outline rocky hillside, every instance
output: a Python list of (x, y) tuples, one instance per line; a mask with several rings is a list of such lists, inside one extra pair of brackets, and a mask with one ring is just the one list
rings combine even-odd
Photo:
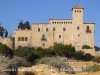
[(31, 75), (100, 75), (100, 71), (96, 72), (85, 72), (73, 74), (69, 74), (65, 72), (63, 72), (63, 69), (61, 72), (57, 71), (59, 70), (53, 67), (54, 66), (50, 66), (43, 64), (38, 64), (40, 65), (31, 66), (33, 67), (29, 67), (25, 68), (27, 67), (22, 67), (18, 69), (18, 75), (25, 75), (26, 72), (30, 72), (28, 73), (32, 72), (33, 74)]

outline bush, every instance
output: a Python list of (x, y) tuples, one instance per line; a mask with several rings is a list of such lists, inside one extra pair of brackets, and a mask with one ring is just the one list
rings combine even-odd
[(8, 73), (10, 75), (17, 75), (18, 70), (18, 66), (15, 64), (9, 64), (7, 68), (8, 69), (12, 70), (10, 71), (6, 71), (6, 73)]
[(84, 52), (82, 51), (76, 51), (74, 57), (74, 58), (78, 60), (82, 60), (84, 55)]
[(93, 59), (93, 57), (90, 53), (86, 53), (84, 56), (84, 60), (87, 61), (89, 61)]
[[(32, 66), (32, 64), (30, 64), (30, 63), (26, 61), (26, 59), (18, 57), (16, 57), (16, 56), (11, 59), (0, 54), (0, 75), (7, 75), (5, 74), (9, 75), (7, 74), (15, 75), (12, 73), (17, 73), (15, 72), (10, 71), (10, 72), (4, 70), (7, 69), (13, 69), (11, 68), (17, 69), (17, 67), (22, 66), (27, 67), (25, 66), (29, 67), (27, 66)], [(4, 72), (3, 73), (3, 71), (4, 71)]]
[(63, 56), (72, 57), (74, 55), (75, 51), (75, 47), (70, 44), (71, 45), (64, 45), (61, 43), (54, 43), (53, 49), (57, 56)]
[(14, 54), (17, 56), (22, 57), (26, 59), (28, 59), (32, 54), (31, 50), (27, 47), (21, 47), (23, 48), (19, 48), (15, 50), (14, 49)]
[(87, 45), (83, 45), (82, 48), (83, 49), (93, 49), (91, 47)]
[(5, 56), (7, 57), (7, 56), (11, 58), (13, 57), (13, 50), (10, 49), (7, 45), (3, 44), (0, 43), (0, 53)]
[(94, 72), (94, 70), (91, 66), (89, 67), (84, 68), (83, 67), (82, 72)]
[(54, 67), (59, 69), (64, 68), (72, 68), (68, 65), (66, 65), (64, 61), (63, 62), (61, 57), (45, 57), (47, 58), (43, 58), (39, 60), (36, 64), (46, 64)]
[(93, 60), (95, 62), (100, 63), (100, 57), (94, 57)]
[(92, 69), (95, 71), (100, 71), (100, 66), (96, 64), (92, 66)]

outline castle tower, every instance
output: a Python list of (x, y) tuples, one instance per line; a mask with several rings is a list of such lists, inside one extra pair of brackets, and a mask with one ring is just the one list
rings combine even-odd
[(81, 50), (83, 41), (82, 38), (83, 40), (83, 12), (84, 8), (82, 6), (78, 5), (77, 5), (73, 7), (72, 10), (73, 26), (73, 45), (75, 46), (76, 50)]
[(74, 16), (72, 16), (74, 23), (78, 23), (77, 22), (82, 24), (83, 22), (83, 12), (84, 8), (81, 6), (77, 4), (77, 5), (72, 8), (72, 15)]

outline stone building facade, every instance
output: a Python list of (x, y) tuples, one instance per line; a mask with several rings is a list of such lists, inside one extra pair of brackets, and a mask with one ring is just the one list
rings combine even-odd
[[(30, 30), (24, 29), (26, 30), (19, 29), (15, 29), (14, 32), (13, 37), (12, 35), (13, 39), (13, 44), (12, 48), (18, 48), (18, 46), (24, 46), (41, 47), (46, 48), (54, 45), (52, 44), (56, 42), (58, 43), (67, 44), (73, 44), (71, 45), (75, 46), (76, 50), (82, 50), (82, 46), (85, 45), (89, 45), (92, 49), (93, 51), (94, 49), (94, 24), (96, 23), (87, 23), (83, 21), (83, 14), (84, 8), (82, 6), (78, 5), (77, 5), (73, 7), (71, 11), (72, 11), (72, 19), (55, 19), (51, 17), (49, 20), (51, 21), (48, 23), (33, 23), (32, 28)], [(91, 50), (90, 51), (91, 53)]]

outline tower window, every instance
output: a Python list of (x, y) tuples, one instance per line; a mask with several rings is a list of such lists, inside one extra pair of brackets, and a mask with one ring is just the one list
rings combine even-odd
[(59, 38), (61, 38), (61, 35), (59, 35)]
[(54, 31), (57, 29), (53, 28), (53, 32)]
[(80, 29), (78, 25), (77, 30), (79, 30)]
[(56, 22), (55, 23), (56, 25)]
[(38, 28), (38, 31), (40, 31), (40, 28)]
[(51, 23), (54, 24), (54, 22)]
[(46, 31), (48, 31), (48, 28), (46, 28)]
[(66, 28), (63, 28), (63, 31), (66, 31)]
[(75, 11), (76, 13), (76, 10)]

